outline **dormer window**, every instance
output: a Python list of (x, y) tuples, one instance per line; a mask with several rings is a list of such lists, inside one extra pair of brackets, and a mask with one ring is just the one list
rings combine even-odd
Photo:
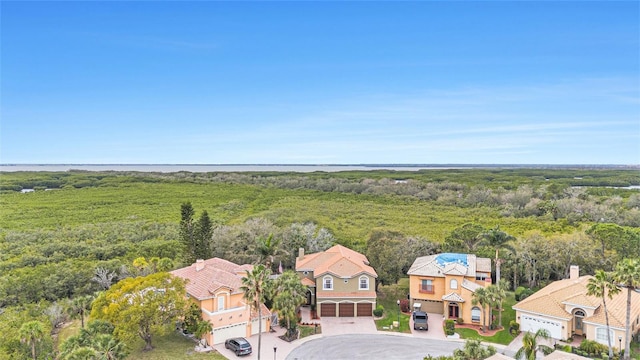
[(332, 290), (333, 288), (333, 278), (330, 276), (325, 276), (323, 279), (323, 290)]
[(225, 297), (223, 296), (218, 296), (218, 303), (217, 310), (220, 311), (224, 310), (225, 308)]

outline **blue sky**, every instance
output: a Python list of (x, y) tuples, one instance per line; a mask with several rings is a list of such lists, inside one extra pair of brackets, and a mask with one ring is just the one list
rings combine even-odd
[(640, 164), (640, 3), (636, 1), (420, 2), (52, 2), (1, 2), (1, 84), (0, 163), (66, 163), (355, 164), (359, 163), (596, 164)]

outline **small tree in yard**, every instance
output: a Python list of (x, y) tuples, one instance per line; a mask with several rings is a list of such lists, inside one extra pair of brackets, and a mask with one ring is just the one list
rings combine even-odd
[(306, 298), (307, 288), (301, 283), (300, 279), (296, 273), (292, 271), (286, 271), (276, 280), (275, 291), (275, 295), (273, 301), (274, 308), (278, 311), (281, 317), (285, 320), (287, 327), (287, 337), (292, 337), (297, 324), (297, 315), (296, 311), (300, 305), (305, 304)]
[(270, 271), (263, 265), (257, 265), (244, 277), (242, 279), (242, 284), (241, 289), (244, 293), (244, 297), (251, 306), (251, 308), (257, 311), (258, 315), (258, 325), (259, 329), (258, 338), (258, 360), (260, 359), (262, 328), (262, 303), (264, 302), (266, 293), (265, 285), (269, 279)]
[(115, 327), (114, 333), (119, 338), (130, 343), (134, 338), (139, 337), (145, 342), (144, 351), (152, 350), (152, 338), (154, 334), (161, 335), (171, 328), (179, 318), (183, 316), (186, 306), (184, 281), (167, 273), (159, 272), (148, 276), (125, 279), (114, 285), (95, 300), (91, 314), (92, 319), (102, 319), (111, 322)]

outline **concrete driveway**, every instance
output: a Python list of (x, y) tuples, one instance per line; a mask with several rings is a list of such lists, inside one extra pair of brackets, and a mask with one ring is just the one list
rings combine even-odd
[(446, 340), (447, 338), (444, 332), (443, 325), (444, 317), (442, 314), (428, 313), (428, 323), (429, 329), (428, 331), (420, 330), (414, 330), (413, 325), (413, 320), (414, 319), (410, 318), (410, 328), (413, 336), (419, 338), (431, 339)]
[(324, 317), (321, 319), (322, 333), (323, 336), (329, 336), (347, 334), (373, 334), (377, 333), (376, 325), (372, 317)]
[[(275, 332), (262, 334), (261, 343), (261, 359), (274, 359), (274, 346), (276, 347), (275, 358), (280, 359), (284, 359), (292, 350), (305, 342), (321, 336), (322, 335), (316, 335), (290, 342), (285, 341), (279, 338), (279, 336), (285, 334), (285, 329), (279, 326), (274, 327)], [(245, 356), (237, 357), (232, 351), (225, 349), (224, 343), (213, 346), (217, 351), (228, 359), (258, 359), (258, 335), (254, 335), (247, 339), (252, 346), (253, 352), (252, 354)]]
[(363, 359), (408, 360), (414, 359), (421, 360), (428, 354), (434, 356), (451, 355), (455, 349), (462, 348), (464, 343), (430, 339), (416, 338), (410, 335), (374, 334), (352, 334), (317, 338), (306, 342), (291, 351), (285, 359), (290, 360), (302, 360), (325, 359), (329, 360), (354, 359)]

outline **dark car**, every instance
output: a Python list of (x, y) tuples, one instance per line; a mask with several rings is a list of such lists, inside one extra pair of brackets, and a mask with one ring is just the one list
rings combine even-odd
[(233, 338), (225, 340), (225, 348), (234, 351), (237, 356), (243, 355), (247, 355), (252, 353), (252, 348), (250, 343), (244, 338)]
[(428, 332), (428, 317), (427, 313), (420, 311), (414, 311), (412, 316), (414, 324), (413, 326), (415, 331), (416, 330), (427, 330)]

